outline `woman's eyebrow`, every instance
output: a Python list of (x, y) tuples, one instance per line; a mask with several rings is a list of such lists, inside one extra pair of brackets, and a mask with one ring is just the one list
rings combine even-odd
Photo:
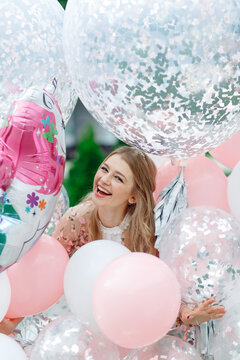
[(102, 167), (103, 165), (106, 166), (108, 169), (109, 167), (107, 163), (102, 163)]
[(115, 171), (115, 173), (121, 176), (127, 181), (127, 177), (126, 179), (125, 175), (118, 171)]

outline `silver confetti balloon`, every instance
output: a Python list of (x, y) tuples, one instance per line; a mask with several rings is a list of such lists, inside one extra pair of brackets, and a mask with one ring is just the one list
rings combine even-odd
[(0, 124), (5, 119), (11, 104), (21, 96), (25, 90), (32, 86), (44, 87), (55, 77), (57, 80), (57, 88), (54, 94), (62, 111), (64, 122), (68, 121), (74, 108), (77, 98), (72, 86), (65, 63), (62, 42), (62, 31), (63, 27), (64, 11), (57, 0), (41, 0), (37, 1), (31, 0), (0, 0), (0, 61), (1, 65), (0, 70)]
[(65, 299), (64, 294), (59, 301), (43, 312), (31, 316), (27, 316), (20, 322), (11, 335), (12, 337), (24, 347), (33, 345), (36, 339), (39, 334), (48, 324), (54, 320), (71, 314), (70, 309), (69, 309)]
[(240, 224), (234, 217), (220, 209), (204, 207), (193, 207), (185, 210), (170, 223), (166, 229), (163, 235), (158, 249), (160, 253), (160, 258), (168, 264), (175, 273), (180, 284), (183, 300), (189, 304), (196, 304), (214, 295), (218, 303), (221, 303), (229, 297), (236, 284), (240, 277)]
[(179, 337), (167, 335), (159, 341), (147, 347), (142, 348), (137, 350), (134, 350), (125, 357), (124, 360), (158, 360), (162, 359), (167, 360), (199, 360), (201, 359), (199, 355), (193, 346), (182, 340)]
[[(213, 341), (213, 346), (214, 360), (240, 360), (240, 315), (239, 311), (240, 293), (235, 292), (235, 296), (237, 297), (238, 301), (234, 306), (229, 309), (222, 319), (218, 322), (218, 326), (217, 331), (215, 337)], [(238, 286), (238, 292), (240, 289)]]
[(239, 31), (240, 9), (239, 2), (234, 0), (167, 0), (163, 1), (133, 0), (68, 0), (64, 22), (64, 49), (67, 66), (78, 95), (86, 107), (99, 122), (123, 141), (139, 148), (148, 153), (179, 158), (186, 158), (203, 153), (221, 143), (239, 130), (240, 121), (239, 112), (239, 76), (240, 40)]
[(119, 360), (119, 354), (116, 346), (100, 334), (92, 332), (88, 326), (84, 324), (74, 315), (70, 315), (55, 320), (45, 327), (39, 335), (32, 349), (30, 359), (33, 360), (109, 360)]

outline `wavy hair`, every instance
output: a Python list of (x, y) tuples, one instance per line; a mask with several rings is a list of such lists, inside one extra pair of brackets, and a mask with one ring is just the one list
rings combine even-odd
[[(144, 252), (156, 255), (156, 250), (154, 249), (155, 237), (154, 211), (153, 213), (154, 205), (153, 193), (155, 189), (156, 166), (153, 161), (144, 153), (138, 149), (126, 146), (123, 146), (118, 148), (109, 154), (104, 161), (116, 154), (121, 156), (121, 157), (129, 166), (133, 174), (135, 184), (134, 193), (136, 200), (136, 204), (129, 204), (127, 210), (130, 215), (130, 222), (128, 227), (125, 231), (124, 245), (132, 251), (137, 252)], [(88, 214), (88, 222), (90, 239), (92, 240), (101, 239), (101, 231), (96, 207), (94, 210)], [(85, 201), (91, 199), (91, 193), (85, 199)]]

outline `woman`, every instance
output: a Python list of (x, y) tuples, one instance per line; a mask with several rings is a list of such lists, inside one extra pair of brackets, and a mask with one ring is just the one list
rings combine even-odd
[(152, 254), (156, 254), (156, 249), (154, 249), (155, 238), (154, 231), (154, 200), (152, 194), (155, 188), (156, 167), (152, 160), (140, 150), (131, 147), (123, 146), (112, 152), (104, 161), (100, 166), (94, 178), (93, 187), (93, 192), (86, 197), (80, 204), (72, 208), (66, 213), (58, 224), (53, 235), (64, 245), (70, 255), (79, 247), (89, 241), (100, 239), (112, 239), (116, 241), (121, 242), (132, 251), (138, 251)]
[[(143, 252), (155, 255), (159, 255), (154, 247), (155, 242), (154, 209), (154, 204), (153, 193), (155, 186), (156, 167), (152, 160), (143, 152), (135, 148), (124, 146), (115, 150), (109, 155), (106, 158), (100, 166), (94, 178), (93, 187), (93, 191), (78, 205), (69, 209), (61, 219), (57, 225), (53, 236), (59, 240), (67, 250), (70, 256), (80, 247), (89, 241), (100, 239), (110, 239), (122, 243), (132, 251)], [(189, 325), (194, 325), (220, 317), (222, 317), (225, 311), (223, 306), (212, 306), (214, 299), (211, 299), (204, 302), (201, 306), (197, 307), (193, 310), (182, 304), (179, 314), (182, 323)], [(10, 320), (4, 319), (0, 326), (0, 332), (11, 333), (17, 324), (21, 319)]]

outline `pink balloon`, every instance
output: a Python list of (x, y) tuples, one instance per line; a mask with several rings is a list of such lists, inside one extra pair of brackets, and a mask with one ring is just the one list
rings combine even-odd
[(6, 317), (13, 318), (22, 317), (35, 314), (44, 311), (60, 299), (63, 294), (63, 281), (65, 269), (69, 260), (68, 254), (62, 245), (57, 240), (50, 236), (46, 235), (42, 235), (37, 242), (20, 260), (10, 267), (7, 270), (12, 292), (10, 304)]
[(131, 349), (149, 345), (163, 337), (169, 330), (174, 323), (177, 317), (180, 305), (180, 292), (179, 285), (174, 274), (168, 266), (161, 260), (153, 255), (136, 252), (121, 256), (109, 263), (100, 273), (95, 283), (93, 291), (93, 310), (96, 321), (99, 327), (105, 335), (113, 342), (120, 346)]
[[(230, 212), (227, 196), (227, 179), (224, 173), (214, 161), (204, 156), (199, 156), (187, 160), (185, 171), (185, 179), (187, 186), (187, 194), (190, 207), (200, 206), (202, 205), (207, 206), (211, 206)], [(156, 189), (154, 193), (154, 197), (156, 201), (162, 189), (163, 190), (177, 175), (179, 170), (178, 166), (172, 165), (169, 159), (162, 164), (158, 170), (156, 178)]]
[(217, 160), (224, 165), (230, 168), (234, 168), (236, 164), (240, 161), (240, 131), (236, 133), (236, 134), (216, 148), (212, 150), (211, 151), (211, 155)]

